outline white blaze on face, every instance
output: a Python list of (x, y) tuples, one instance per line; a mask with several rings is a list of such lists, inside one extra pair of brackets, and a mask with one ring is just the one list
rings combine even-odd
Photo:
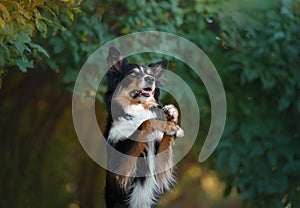
[[(150, 87), (153, 92), (155, 88), (155, 80), (152, 85), (148, 85), (150, 84), (145, 81), (145, 77), (150, 76), (151, 76), (154, 77), (151, 75), (148, 74), (150, 73), (146, 73), (148, 72), (146, 71), (150, 69), (147, 69), (142, 66), (140, 66), (140, 70), (143, 74), (143, 76), (142, 80), (140, 84), (140, 89), (142, 89), (146, 87)], [(146, 91), (145, 93), (147, 93)]]

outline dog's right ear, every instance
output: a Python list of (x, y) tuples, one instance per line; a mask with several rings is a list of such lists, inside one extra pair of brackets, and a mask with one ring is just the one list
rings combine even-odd
[(128, 64), (128, 60), (121, 55), (121, 52), (115, 47), (113, 46), (109, 48), (109, 53), (107, 59), (107, 61), (109, 68), (114, 68), (119, 71), (121, 71), (123, 66), (126, 64)]

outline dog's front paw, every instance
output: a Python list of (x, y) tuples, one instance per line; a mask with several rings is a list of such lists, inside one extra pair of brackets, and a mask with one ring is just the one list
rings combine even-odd
[(184, 132), (183, 129), (182, 129), (177, 125), (173, 124), (175, 123), (169, 122), (168, 122), (166, 127), (165, 129), (165, 133), (168, 135), (173, 136), (177, 138), (182, 138), (184, 136)]
[(148, 102), (146, 103), (148, 104), (144, 105), (145, 109), (152, 110), (155, 108), (159, 107), (159, 104), (155, 102), (150, 101)]
[(184, 137), (184, 133), (183, 129), (178, 126), (178, 130), (177, 130), (175, 135), (173, 135), (177, 138), (181, 138)]
[(171, 105), (167, 105), (163, 107), (163, 110), (166, 116), (168, 121), (174, 122), (176, 125), (178, 122), (178, 114), (179, 114), (177, 109), (174, 105), (170, 104)]

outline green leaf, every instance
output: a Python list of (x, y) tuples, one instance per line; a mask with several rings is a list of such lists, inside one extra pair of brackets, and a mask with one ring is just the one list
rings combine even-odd
[(41, 19), (47, 23), (54, 26), (63, 31), (65, 30), (65, 27), (58, 23), (46, 18), (42, 17)]
[(72, 8), (72, 11), (76, 14), (80, 13), (81, 12), (80, 8), (76, 7)]
[(21, 54), (23, 53), (25, 47), (23, 43), (19, 42), (15, 42), (15, 46), (18, 52)]
[(5, 6), (2, 4), (0, 4), (0, 8), (1, 14), (2, 15), (4, 19), (9, 20), (10, 20), (10, 15), (8, 10), (7, 10), (6, 6)]
[(68, 16), (70, 20), (74, 21), (74, 15), (68, 8), (66, 11)]
[(255, 157), (262, 156), (265, 151), (265, 149), (262, 144), (258, 143), (257, 145), (256, 143), (251, 151), (249, 156), (251, 157)]
[(273, 87), (276, 83), (276, 79), (275, 78), (270, 72), (267, 72), (261, 75), (261, 80), (265, 89), (269, 89)]
[(30, 62), (27, 58), (21, 58), (23, 59), (18, 59), (16, 60), (16, 64), (22, 72), (27, 72), (27, 68), (33, 68), (33, 63), (32, 59)]
[(236, 174), (237, 173), (240, 162), (240, 158), (238, 154), (236, 152), (232, 152), (230, 156), (229, 157), (229, 170), (232, 174)]
[(281, 112), (285, 110), (289, 107), (291, 101), (290, 100), (290, 99), (285, 96), (282, 96), (279, 101), (278, 108), (279, 112)]
[(31, 37), (27, 34), (23, 32), (19, 32), (19, 33), (14, 34), (11, 38), (9, 42), (12, 44), (21, 43), (19, 44), (29, 43), (31, 41)]
[(36, 19), (35, 22), (36, 25), (38, 30), (39, 30), (42, 36), (42, 37), (46, 38), (47, 30), (47, 26), (45, 22), (41, 19)]
[(54, 17), (56, 17), (56, 13), (47, 5), (46, 5), (39, 6), (43, 9), (46, 10)]
[(30, 47), (37, 50), (37, 51), (48, 58), (50, 58), (49, 54), (47, 52), (44, 48), (37, 44), (31, 43), (30, 42)]
[(55, 37), (50, 40), (50, 44), (54, 46), (53, 53), (54, 51), (54, 55), (55, 54), (61, 53), (64, 50), (65, 46), (65, 45), (64, 41), (60, 38), (59, 37)]
[(0, 28), (4, 29), (5, 25), (5, 23), (4, 18), (3, 20), (0, 16)]
[(127, 7), (131, 10), (135, 10), (137, 7), (135, 0), (128, 0), (127, 3)]
[(6, 45), (2, 45), (1, 47), (0, 45), (0, 67), (6, 66), (4, 65), (8, 63), (7, 62), (8, 59), (11, 55), (11, 51), (9, 49)]
[(243, 72), (244, 72), (245, 78), (248, 82), (250, 82), (254, 80), (259, 77), (260, 73), (260, 70), (255, 68), (245, 68)]
[[(216, 168), (218, 172), (218, 170), (221, 171), (226, 165), (226, 164), (228, 156), (228, 152), (223, 150), (224, 151), (219, 152), (217, 157)], [(222, 140), (221, 141), (222, 143)]]
[(46, 3), (46, 5), (50, 5), (48, 6), (52, 7), (52, 8), (57, 14), (59, 12), (59, 8), (57, 4), (49, 0), (47, 0)]
[(72, 70), (67, 70), (65, 74), (64, 73), (63, 81), (66, 83), (71, 83), (75, 81), (78, 75), (78, 71)]
[(168, 10), (172, 8), (172, 6), (169, 2), (165, 1), (164, 1), (159, 4), (161, 8), (162, 7), (163, 9), (167, 9)]

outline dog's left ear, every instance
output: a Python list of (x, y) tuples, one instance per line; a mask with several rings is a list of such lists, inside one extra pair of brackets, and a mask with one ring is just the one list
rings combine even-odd
[(107, 59), (107, 61), (109, 68), (114, 68), (119, 71), (121, 71), (123, 66), (128, 63), (128, 62), (127, 58), (123, 57), (121, 54), (121, 52), (115, 47), (113, 46), (109, 48), (109, 53)]
[(151, 67), (153, 69), (155, 74), (156, 78), (163, 78), (165, 71), (168, 67), (168, 60), (164, 59), (165, 60), (162, 60), (156, 63), (152, 63), (147, 66)]
[(155, 100), (158, 102), (159, 102), (160, 92), (160, 88), (162, 88), (163, 84), (165, 71), (167, 70), (168, 66), (168, 60), (162, 60), (156, 63), (152, 63), (148, 65), (148, 66), (152, 68), (155, 74), (155, 83), (156, 87), (154, 95)]

